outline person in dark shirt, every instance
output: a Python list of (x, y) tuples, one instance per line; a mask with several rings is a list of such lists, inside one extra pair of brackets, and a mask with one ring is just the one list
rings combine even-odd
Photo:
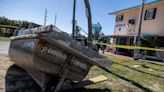
[[(102, 53), (104, 53), (106, 48), (106, 45), (102, 45)], [(103, 43), (107, 43), (107, 40), (105, 39), (103, 39)]]
[[(99, 52), (99, 50), (101, 47), (101, 45), (99, 44), (97, 44), (97, 52)], [(100, 42), (100, 41), (101, 40), (97, 41)]]

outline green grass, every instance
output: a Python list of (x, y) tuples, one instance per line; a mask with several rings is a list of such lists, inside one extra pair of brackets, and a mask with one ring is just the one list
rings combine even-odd
[(3, 41), (10, 41), (10, 38), (8, 37), (0, 37), (0, 41), (2, 42)]
[[(113, 92), (146, 92), (144, 91), (151, 92), (163, 92), (164, 90), (164, 65), (159, 65), (151, 64), (146, 62), (136, 61), (124, 61), (119, 59), (115, 57), (109, 56), (111, 57), (107, 57), (115, 62), (114, 63), (110, 68), (109, 66), (109, 68), (111, 72), (109, 73), (97, 67), (93, 67), (90, 72), (89, 74), (91, 74), (95, 76), (98, 75), (104, 75), (108, 77), (109, 79), (109, 80), (104, 82), (91, 85), (85, 88), (108, 89)], [(140, 67), (134, 67), (134, 65), (138, 65)], [(146, 67), (142, 66), (145, 65)]]

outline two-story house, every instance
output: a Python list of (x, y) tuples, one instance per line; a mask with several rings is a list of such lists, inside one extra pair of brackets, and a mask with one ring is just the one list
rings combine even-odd
[[(142, 43), (143, 45), (146, 41), (143, 40), (149, 38), (152, 38), (147, 40), (151, 41), (150, 40), (152, 39), (152, 44), (154, 40), (158, 45), (158, 47), (164, 47), (164, 0), (158, 0), (156, 1), (155, 1), (148, 3), (145, 4), (144, 12), (143, 17), (142, 27), (141, 32)], [(140, 12), (140, 4), (139, 6), (135, 6), (127, 9), (120, 10), (115, 12), (109, 13), (109, 15), (115, 15), (116, 17), (115, 27), (113, 35), (109, 36), (114, 38), (113, 42), (120, 45), (134, 45), (137, 36), (139, 23), (138, 23)], [(116, 51), (116, 53), (123, 54), (125, 54), (133, 56), (133, 52), (132, 50), (122, 49), (117, 48)]]

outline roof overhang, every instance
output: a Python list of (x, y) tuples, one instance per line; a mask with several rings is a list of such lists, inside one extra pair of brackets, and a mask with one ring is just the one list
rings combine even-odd
[[(136, 37), (138, 35), (108, 35), (103, 37), (112, 37), (110, 38), (119, 37)], [(153, 34), (142, 34), (141, 37), (161, 37), (159, 35)]]
[[(126, 9), (120, 10), (113, 12), (107, 14), (111, 15), (114, 15), (119, 14), (133, 10), (138, 9), (139, 9), (141, 5), (136, 5), (138, 6), (131, 7)], [(145, 4), (145, 6), (147, 6), (160, 3), (163, 2), (164, 2), (164, 0), (158, 0), (156, 1), (150, 2)]]
[(105, 36), (108, 37), (134, 37), (138, 35), (107, 35), (109, 36)]

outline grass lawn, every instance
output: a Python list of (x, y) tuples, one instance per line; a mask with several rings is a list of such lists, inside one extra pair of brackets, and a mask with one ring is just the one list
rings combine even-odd
[(8, 37), (0, 37), (0, 41), (2, 42), (3, 41), (10, 41), (10, 38)]
[(91, 85), (86, 87), (88, 89), (96, 89), (109, 90), (106, 92), (164, 92), (164, 65), (159, 65), (146, 62), (136, 61), (124, 61), (119, 59), (115, 57), (110, 56), (109, 59), (113, 60), (114, 64), (110, 67), (109, 66), (110, 72), (110, 73), (107, 72), (97, 67), (93, 67), (90, 72), (89, 75), (90, 76), (104, 75), (108, 77), (110, 79), (107, 81)]

